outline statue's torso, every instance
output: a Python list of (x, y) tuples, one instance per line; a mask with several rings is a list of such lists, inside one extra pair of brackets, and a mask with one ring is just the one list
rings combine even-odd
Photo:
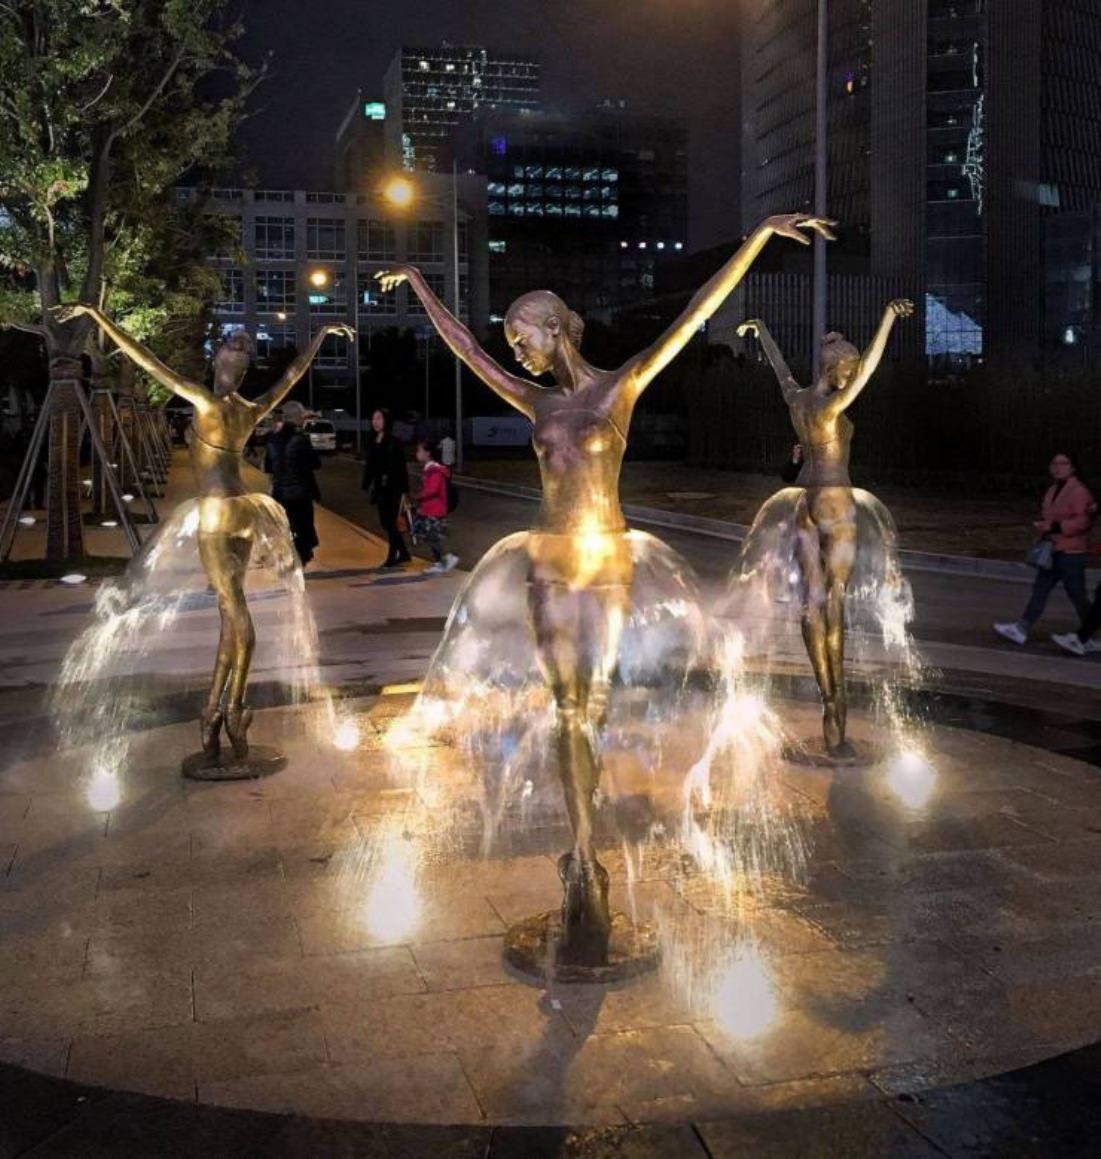
[(537, 401), (532, 441), (540, 466), (543, 496), (537, 530), (560, 534), (583, 532), (623, 532), (626, 528), (618, 496), (619, 475), (626, 446), (626, 424), (630, 417), (618, 397), (618, 382), (610, 375), (574, 394), (550, 393)]
[(204, 407), (196, 407), (189, 436), (190, 457), (200, 497), (230, 497), (248, 494), (249, 490), (241, 475), (242, 453), (257, 420), (256, 409), (238, 394), (232, 394), (215, 399)]
[(792, 420), (803, 449), (803, 465), (795, 484), (805, 487), (851, 486), (848, 468), (854, 426), (844, 412), (837, 409), (828, 396), (817, 395), (811, 388), (800, 392), (791, 405)]

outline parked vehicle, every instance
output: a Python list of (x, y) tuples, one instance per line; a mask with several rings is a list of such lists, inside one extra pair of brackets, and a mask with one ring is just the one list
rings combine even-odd
[(303, 431), (308, 437), (313, 448), (320, 453), (335, 453), (337, 448), (336, 431), (333, 423), (325, 419), (307, 419), (303, 426)]

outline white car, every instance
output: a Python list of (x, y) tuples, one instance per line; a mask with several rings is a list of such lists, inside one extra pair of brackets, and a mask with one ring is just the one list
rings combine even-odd
[(322, 419), (309, 419), (304, 422), (303, 431), (307, 435), (314, 450), (323, 453), (335, 453), (337, 447), (335, 427), (331, 421)]

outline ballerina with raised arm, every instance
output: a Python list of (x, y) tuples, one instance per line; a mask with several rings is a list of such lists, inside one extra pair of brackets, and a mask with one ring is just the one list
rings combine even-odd
[(250, 363), (250, 341), (245, 330), (233, 331), (219, 346), (213, 357), (213, 384), (210, 389), (175, 372), (96, 307), (79, 303), (59, 308), (61, 320), (87, 314), (139, 368), (194, 407), (188, 442), (197, 486), (199, 519), (198, 539), (201, 561), (217, 597), (221, 622), (219, 646), (211, 685), (201, 720), (202, 750), (213, 761), (219, 755), (221, 730), (224, 725), (235, 757), (242, 762), (248, 755), (247, 733), (253, 715), (244, 698), (256, 635), (245, 597), (244, 580), (253, 544), (257, 511), (241, 472), (242, 452), (256, 424), (278, 406), (300, 379), (326, 338), (333, 333), (354, 341), (354, 332), (346, 325), (326, 325), (270, 389), (253, 401), (237, 393)]
[[(484, 383), (533, 423), (533, 444), (540, 466), (542, 501), (535, 527), (523, 538), (526, 555), (527, 616), (541, 673), (555, 700), (557, 760), (574, 837), (573, 849), (558, 864), (565, 891), (561, 961), (597, 966), (607, 961), (610, 916), (607, 902), (608, 876), (597, 860), (594, 838), (595, 803), (601, 772), (595, 731), (602, 725), (623, 626), (630, 610), (634, 558), (619, 497), (619, 477), (632, 415), (640, 395), (730, 294), (774, 234), (808, 244), (812, 233), (832, 238), (829, 221), (795, 213), (767, 219), (694, 296), (680, 317), (650, 346), (614, 370), (597, 369), (580, 354), (583, 320), (550, 290), (526, 294), (511, 305), (504, 322), (505, 336), (519, 365), (531, 378), (509, 373), (484, 351), (466, 326), (445, 308), (415, 266), (399, 266), (377, 275), (384, 291), (407, 281), (452, 352)], [(472, 595), (482, 575), (500, 561), (500, 544), (485, 557), (466, 589)], [(546, 388), (531, 380), (549, 374), (554, 384)], [(454, 609), (448, 630), (466, 621)], [(434, 665), (446, 655), (446, 635)]]
[[(914, 313), (912, 301), (897, 298), (888, 304), (872, 342), (863, 353), (834, 331), (822, 340), (819, 372), (812, 386), (804, 388), (797, 383), (765, 323), (755, 318), (739, 325), (738, 336), (753, 335), (760, 344), (778, 380), (803, 452), (802, 466), (794, 485), (802, 491), (794, 497), (795, 555), (803, 584), (802, 634), (823, 702), (823, 734), (828, 756), (839, 760), (850, 759), (854, 753), (846, 738), (847, 704), (844, 676), (845, 595), (858, 553), (857, 505), (848, 469), (854, 427), (846, 413), (878, 368), (895, 322)], [(777, 519), (773, 499), (760, 512), (746, 541), (746, 553), (752, 553), (756, 533)]]

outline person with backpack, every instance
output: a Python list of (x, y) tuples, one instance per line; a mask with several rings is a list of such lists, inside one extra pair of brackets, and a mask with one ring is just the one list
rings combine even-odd
[(452, 553), (444, 553), (443, 545), (447, 532), (447, 516), (455, 508), (457, 499), (451, 479), (451, 468), (441, 463), (439, 448), (426, 439), (420, 441), (416, 449), (416, 458), (423, 470), (421, 489), (416, 498), (416, 509), (413, 519), (413, 534), (415, 539), (424, 539), (434, 561), (425, 574), (442, 574), (453, 569), (460, 560)]

